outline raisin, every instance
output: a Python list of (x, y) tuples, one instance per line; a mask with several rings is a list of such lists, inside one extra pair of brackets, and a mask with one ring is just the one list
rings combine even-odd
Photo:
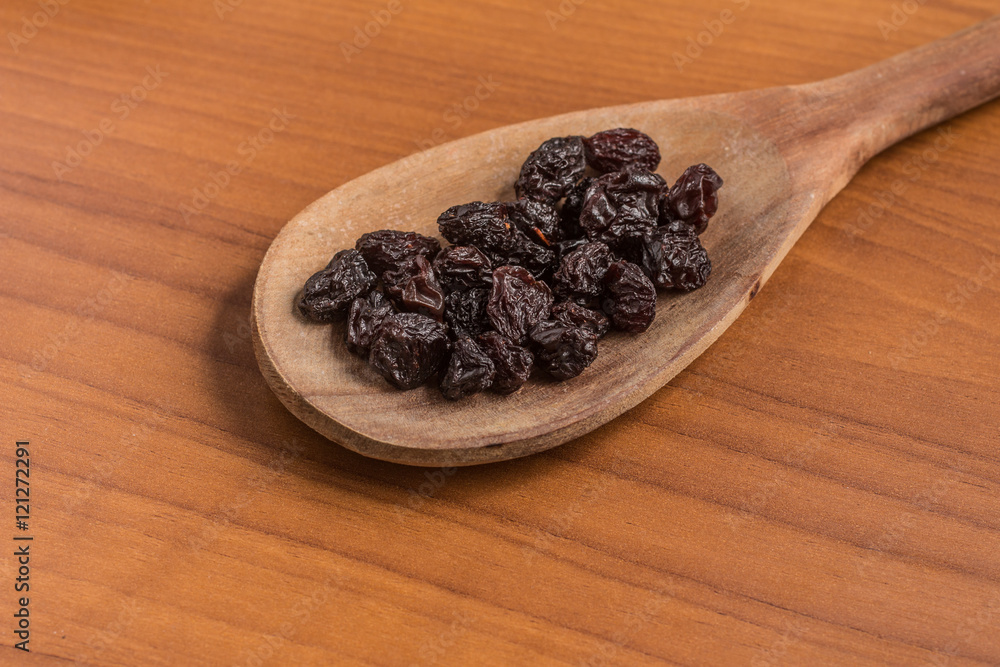
[(502, 266), (494, 271), (492, 288), (487, 307), (487, 312), (494, 329), (518, 344), (524, 343), (531, 328), (539, 322), (548, 319), (553, 301), (552, 293), (546, 283), (536, 280), (524, 267), (514, 266)]
[(539, 146), (525, 161), (515, 184), (515, 191), (519, 199), (528, 198), (553, 203), (565, 196), (568, 191), (584, 174), (586, 166), (583, 142), (581, 135), (549, 139)]
[(684, 291), (689, 291), (702, 287), (706, 282), (710, 274), (712, 266), (706, 251), (700, 242), (699, 237), (692, 228), (685, 228), (675, 232), (666, 226), (647, 233), (642, 245), (642, 268), (658, 288), (673, 288)]
[(440, 232), (445, 239), (456, 245), (468, 245), (475, 246), (485, 252), (508, 247), (511, 243), (512, 230), (506, 205), (500, 202), (472, 202), (467, 204), (451, 207), (439, 216), (437, 221)]
[(514, 242), (508, 250), (502, 253), (498, 252), (491, 255), (494, 266), (507, 265), (520, 266), (526, 268), (531, 274), (540, 279), (550, 276), (555, 260), (555, 255), (554, 251), (546, 247), (532, 242), (519, 231), (515, 230)]
[(580, 219), (587, 191), (595, 179), (591, 177), (586, 177), (581, 180), (569, 190), (563, 203), (560, 213), (564, 236), (571, 239), (583, 237), (585, 233), (580, 224)]
[(475, 288), (470, 290), (453, 292), (449, 294), (445, 300), (445, 320), (449, 325), (454, 338), (473, 337), (490, 330), (491, 326), (487, 312), (487, 304), (491, 290), (484, 288)]
[(630, 262), (622, 260), (611, 264), (603, 279), (605, 289), (603, 307), (616, 328), (630, 333), (640, 333), (649, 328), (655, 317), (655, 308), (656, 294), (654, 285), (638, 266)]
[(659, 175), (637, 168), (610, 173), (595, 180), (588, 190), (579, 222), (590, 240), (603, 242), (615, 249), (628, 240), (642, 237), (646, 230), (656, 227), (659, 216), (660, 197), (666, 184)]
[(454, 345), (449, 363), (441, 384), (442, 393), (447, 399), (456, 400), (487, 390), (493, 383), (495, 375), (495, 368), (492, 360), (480, 347), (477, 343), (469, 338), (460, 338)]
[(362, 255), (357, 250), (342, 250), (335, 255), (324, 269), (314, 274), (306, 281), (301, 299), (298, 304), (299, 309), (302, 314), (316, 321), (323, 322), (331, 322), (345, 314), (355, 299), (366, 295), (376, 283), (376, 276), (370, 270)]
[(709, 221), (718, 210), (718, 191), (724, 182), (712, 168), (704, 164), (700, 164), (688, 168), (663, 197), (663, 223), (667, 224), (672, 220), (682, 220), (690, 224), (699, 235), (705, 231)]
[(557, 243), (555, 247), (556, 260), (557, 262), (556, 267), (558, 270), (558, 265), (565, 256), (582, 246), (591, 242), (585, 237), (581, 238), (571, 239)]
[(450, 346), (445, 326), (431, 318), (418, 313), (396, 313), (386, 317), (377, 335), (371, 345), (369, 360), (372, 366), (382, 374), (385, 379), (400, 389), (409, 390), (421, 385), (441, 370), (447, 362)]
[(490, 331), (478, 337), (480, 346), (493, 362), (495, 370), (495, 377), (491, 388), (494, 392), (502, 394), (510, 394), (517, 391), (526, 382), (530, 375), (534, 358), (531, 352), (524, 347), (517, 345), (496, 331)]
[(561, 240), (563, 236), (559, 212), (549, 204), (529, 199), (522, 199), (507, 204), (510, 219), (521, 232), (531, 240), (548, 247)]
[(508, 205), (500, 202), (474, 202), (450, 208), (438, 218), (439, 230), (446, 239), (455, 244), (475, 246), (489, 258), (493, 266), (516, 265), (525, 267), (539, 278), (549, 272), (554, 259), (554, 253), (545, 246), (533, 242), (513, 225), (510, 219)]
[(661, 160), (660, 151), (655, 141), (647, 135), (637, 130), (628, 128), (618, 128), (597, 133), (583, 140), (587, 164), (600, 173), (620, 171), (630, 166), (637, 166), (649, 171), (655, 171)]
[(449, 290), (464, 290), (476, 287), (488, 286), (492, 279), (492, 267), (489, 259), (478, 249), (472, 246), (450, 246), (442, 250), (433, 261), (434, 271), (440, 283)]
[(613, 260), (611, 252), (607, 245), (597, 242), (584, 244), (564, 257), (554, 277), (556, 295), (563, 299), (587, 303), (598, 297), (602, 289), (601, 281)]
[(385, 318), (394, 312), (393, 306), (381, 291), (373, 291), (366, 297), (360, 297), (353, 302), (348, 315), (346, 337), (346, 343), (348, 350), (360, 356), (367, 357), (369, 352), (372, 341), (378, 333)]
[(590, 330), (599, 338), (607, 334), (610, 328), (610, 323), (606, 315), (602, 312), (585, 307), (573, 302), (562, 302), (553, 306), (551, 314), (552, 319), (566, 324)]
[(389, 271), (383, 274), (383, 282), (390, 297), (401, 310), (423, 313), (441, 321), (445, 303), (445, 291), (437, 280), (430, 262), (422, 254), (408, 258), (396, 271)]
[(355, 247), (363, 256), (371, 269), (378, 275), (397, 268), (407, 260), (416, 256), (423, 256), (429, 259), (433, 258), (441, 249), (440, 243), (436, 239), (413, 232), (406, 232), (391, 230), (380, 230), (362, 235), (356, 243)]
[(597, 335), (590, 330), (556, 321), (546, 321), (538, 324), (531, 330), (530, 339), (536, 350), (536, 364), (557, 380), (565, 380), (578, 376), (596, 359), (598, 352)]

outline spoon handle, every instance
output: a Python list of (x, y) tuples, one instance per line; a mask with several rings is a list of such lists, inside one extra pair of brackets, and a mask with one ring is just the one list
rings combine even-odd
[(1000, 96), (1000, 14), (948, 37), (901, 54), (866, 68), (835, 78), (798, 87), (809, 105), (822, 109), (823, 123), (832, 133), (839, 135), (843, 145), (851, 146), (856, 168), (886, 148), (905, 138)]

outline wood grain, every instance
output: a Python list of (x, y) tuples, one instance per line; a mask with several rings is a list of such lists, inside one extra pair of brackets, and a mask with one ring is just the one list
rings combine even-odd
[[(248, 318), (253, 281), (266, 249), (286, 221), (325, 192), (427, 145), (526, 120), (597, 107), (805, 83), (846, 73), (989, 18), (996, 6), (981, 0), (926, 4), (896, 17), (890, 1), (646, 3), (587, 0), (563, 17), (557, 3), (490, 1), (409, 3), (348, 63), (341, 49), (386, 3), (244, 2), (220, 17), (211, 1), (69, 0), (25, 43), (0, 49), (0, 302), (5, 312), (0, 363), (3, 470), (12, 471), (14, 439), (33, 441), (32, 655), (13, 651), (5, 622), (4, 664), (489, 664), (997, 664), (1000, 660), (1000, 492), (997, 281), (1000, 127), (994, 102), (876, 156), (814, 222), (743, 314), (711, 348), (669, 384), (630, 412), (564, 447), (520, 460), (466, 469), (420, 470), (366, 459), (330, 443), (293, 417), (269, 390), (254, 362)], [(115, 128), (60, 179), (53, 168), (106, 118)], [(13, 0), (0, 6), (0, 27), (17, 34), (40, 7), (31, 0)], [(727, 9), (734, 19), (680, 71), (674, 62)], [(132, 106), (115, 105), (158, 66), (167, 74)], [(498, 85), (463, 118), (455, 109), (481, 87), (480, 76)], [(291, 116), (285, 128), (250, 145), (276, 110)], [(215, 191), (212, 177), (235, 161), (241, 172)], [(12, 549), (3, 549), (0, 578), (13, 577)], [(10, 620), (15, 596), (8, 588), (0, 613)]]

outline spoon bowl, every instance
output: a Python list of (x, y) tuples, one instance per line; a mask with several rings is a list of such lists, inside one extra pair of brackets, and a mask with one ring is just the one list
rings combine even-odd
[[(265, 256), (255, 285), (252, 320), (256, 355), (266, 380), (287, 408), (321, 434), (367, 456), (420, 466), (458, 466), (515, 458), (548, 449), (583, 434), (625, 412), (659, 389), (715, 341), (745, 308), (819, 211), (872, 155), (910, 134), (982, 103), (1000, 94), (1000, 22), (995, 18), (962, 33), (863, 70), (816, 84), (582, 111), (501, 128), (432, 148), (381, 168), (337, 188), (307, 207), (284, 227)], [(480, 394), (458, 401), (447, 401), (433, 385), (402, 393), (385, 382), (377, 372), (345, 348), (345, 324), (319, 325), (298, 314), (295, 301), (306, 278), (324, 266), (336, 251), (351, 247), (362, 233), (388, 227), (437, 236), (437, 215), (457, 203), (514, 199), (512, 184), (525, 157), (548, 137), (589, 134), (615, 127), (635, 127), (657, 140), (664, 158), (657, 172), (671, 183), (691, 164), (707, 162), (725, 179), (719, 211), (702, 237), (714, 267), (707, 285), (691, 293), (659, 293), (656, 319), (644, 335), (613, 332), (601, 341), (599, 356), (582, 375), (562, 383), (536, 375), (515, 395)]]

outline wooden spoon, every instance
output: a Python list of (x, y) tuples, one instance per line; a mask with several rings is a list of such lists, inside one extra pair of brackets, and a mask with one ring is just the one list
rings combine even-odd
[[(853, 73), (812, 84), (589, 110), (507, 126), (432, 148), (378, 169), (337, 188), (309, 206), (284, 227), (265, 256), (255, 286), (252, 317), (256, 355), (267, 382), (289, 410), (318, 432), (364, 455), (395, 462), (429, 466), (456, 466), (511, 459), (551, 448), (583, 434), (627, 411), (665, 384), (716, 340), (744, 309), (826, 203), (840, 191), (868, 159), (898, 141), (1000, 95), (1000, 15), (960, 33)], [(706, 287), (688, 294), (660, 294), (654, 325), (643, 335), (611, 334), (601, 342), (598, 360), (579, 377), (561, 384), (536, 377), (512, 397), (483, 394), (456, 402), (445, 400), (434, 385), (403, 393), (391, 387), (362, 360), (346, 352), (343, 324), (318, 325), (301, 318), (294, 305), (305, 279), (367, 231), (392, 227), (437, 236), (436, 217), (451, 205), (477, 200), (510, 200), (521, 162), (543, 141), (554, 136), (587, 135), (613, 127), (635, 127), (657, 140), (665, 157), (659, 171), (671, 183), (688, 165), (707, 162), (725, 179), (720, 211), (702, 237), (715, 267)]]

